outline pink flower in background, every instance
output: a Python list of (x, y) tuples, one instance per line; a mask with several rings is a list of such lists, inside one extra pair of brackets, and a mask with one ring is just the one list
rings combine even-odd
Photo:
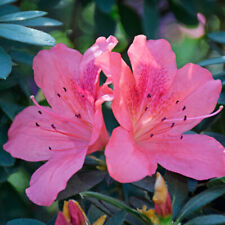
[(51, 107), (39, 106), (32, 96), (32, 99), (36, 106), (32, 106), (28, 107), (16, 116), (8, 132), (9, 141), (4, 145), (4, 149), (10, 153), (14, 157), (29, 161), (47, 161), (44, 165), (39, 168), (32, 176), (29, 187), (26, 192), (31, 201), (39, 205), (50, 205), (56, 198), (58, 193), (65, 188), (68, 180), (75, 173), (83, 166), (84, 160), (86, 155), (103, 148), (107, 142), (108, 138), (102, 114), (101, 107), (102, 103), (106, 100), (111, 100), (106, 85), (99, 86), (99, 77), (100, 69), (94, 65), (94, 59), (106, 51), (111, 51), (118, 41), (111, 36), (107, 39), (101, 37), (97, 39), (95, 44), (85, 52), (83, 56), (77, 51), (69, 48), (62, 44), (59, 44), (49, 50), (40, 51), (34, 60), (33, 65), (35, 81), (45, 94), (47, 100)]
[(205, 135), (193, 134), (183, 134), (199, 123), (203, 119), (214, 115), (219, 112), (222, 108), (210, 115), (215, 107), (221, 91), (221, 82), (213, 79), (209, 71), (195, 64), (187, 64), (182, 69), (177, 69), (175, 55), (172, 50), (169, 43), (165, 40), (152, 40), (146, 41), (146, 36), (140, 35), (135, 38), (128, 51), (133, 73), (118, 53), (108, 52), (100, 56), (96, 62), (102, 69), (105, 74), (112, 80), (114, 87), (114, 99), (111, 106), (114, 114), (120, 125), (113, 132), (105, 151), (106, 161), (110, 175), (120, 182), (133, 182), (139, 180), (148, 175), (152, 175), (156, 171), (158, 163), (167, 169), (199, 180), (223, 176), (225, 175), (225, 155), (223, 146), (214, 139)]

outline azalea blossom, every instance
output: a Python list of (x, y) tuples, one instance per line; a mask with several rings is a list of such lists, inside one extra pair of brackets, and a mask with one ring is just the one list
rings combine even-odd
[(68, 48), (63, 44), (59, 44), (49, 50), (40, 51), (34, 59), (33, 66), (35, 82), (42, 90), (45, 95), (48, 102), (51, 107), (41, 106), (36, 102), (33, 96), (31, 98), (36, 106), (29, 106), (16, 116), (8, 132), (9, 140), (3, 147), (7, 151), (14, 157), (29, 161), (48, 161), (43, 165), (31, 176), (30, 187), (25, 191), (31, 201), (39, 205), (50, 205), (56, 198), (58, 193), (66, 187), (67, 182), (72, 175), (82, 168), (86, 155), (103, 148), (107, 142), (108, 137), (103, 118), (101, 108), (102, 103), (106, 100), (110, 100), (110, 90), (104, 85), (99, 87), (99, 77), (100, 69), (94, 65), (94, 59), (106, 51), (111, 51), (118, 41), (111, 36), (107, 39), (101, 37), (97, 39), (95, 44), (82, 55), (78, 51)]
[(222, 107), (214, 113), (210, 114), (214, 109), (220, 94), (222, 85), (220, 80), (213, 80), (211, 73), (207, 70), (197, 65), (191, 63), (186, 65), (182, 69), (177, 69), (175, 55), (167, 41), (162, 39), (158, 40), (151, 40), (147, 41), (145, 36), (139, 34), (134, 40), (128, 51), (129, 58), (132, 66), (132, 71), (121, 58), (120, 54), (112, 52), (108, 52), (100, 56), (96, 62), (108, 77), (108, 81), (112, 81), (114, 88), (114, 99), (111, 105), (114, 114), (120, 125), (114, 130), (105, 150), (106, 161), (109, 172), (112, 177), (120, 182), (133, 182), (141, 179), (148, 175), (150, 176), (155, 173), (158, 164), (170, 170), (198, 180), (208, 179), (214, 177), (220, 177), (225, 175), (225, 158), (224, 147), (214, 139), (205, 135), (183, 133), (191, 129), (199, 123), (205, 118), (210, 117), (221, 111)]

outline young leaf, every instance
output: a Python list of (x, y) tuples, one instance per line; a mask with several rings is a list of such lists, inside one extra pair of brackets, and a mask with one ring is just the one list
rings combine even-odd
[(5, 38), (8, 39), (25, 43), (37, 45), (46, 46), (54, 46), (55, 44), (55, 40), (53, 37), (46, 33), (35, 29), (25, 27), (20, 25), (12, 24), (2, 24), (4, 23), (0, 24), (0, 36)]
[(19, 21), (23, 21), (29, 19), (40, 17), (45, 15), (48, 13), (41, 11), (23, 11), (25, 12), (21, 12), (11, 13), (6, 15), (0, 16), (0, 22), (8, 22)]
[(225, 185), (221, 185), (219, 186), (213, 187), (199, 194), (192, 198), (185, 204), (183, 208), (182, 208), (177, 220), (178, 221), (183, 220), (181, 219), (186, 218), (191, 214), (202, 207), (219, 197), (224, 194), (225, 194)]
[(10, 74), (12, 67), (12, 62), (10, 56), (3, 50), (4, 49), (0, 47), (0, 72), (1, 70), (0, 75), (0, 79), (6, 79), (9, 74)]
[(214, 225), (225, 224), (225, 216), (223, 215), (211, 214), (213, 215), (208, 215), (196, 217), (197, 218), (192, 219), (183, 225), (185, 225)]

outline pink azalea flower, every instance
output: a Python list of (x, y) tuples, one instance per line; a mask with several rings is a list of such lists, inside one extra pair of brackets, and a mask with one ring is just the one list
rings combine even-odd
[(67, 182), (72, 175), (82, 168), (86, 155), (103, 148), (107, 142), (108, 138), (102, 114), (101, 107), (102, 103), (106, 100), (110, 100), (110, 95), (107, 94), (108, 88), (104, 85), (99, 87), (99, 77), (100, 69), (94, 65), (95, 58), (105, 52), (110, 51), (117, 44), (117, 40), (111, 36), (107, 39), (101, 37), (97, 39), (95, 44), (85, 52), (83, 56), (77, 51), (69, 48), (63, 44), (59, 44), (49, 50), (40, 51), (34, 60), (33, 67), (35, 80), (37, 84), (43, 91), (47, 100), (51, 107), (40, 106), (32, 96), (32, 99), (36, 106), (29, 106), (16, 116), (8, 132), (9, 141), (4, 145), (4, 149), (10, 153), (14, 157), (29, 161), (47, 161), (44, 165), (39, 168), (32, 176), (29, 187), (26, 192), (31, 201), (39, 205), (50, 205), (56, 198), (58, 193), (66, 187)]
[(169, 43), (165, 40), (152, 40), (146, 41), (146, 36), (140, 35), (135, 38), (128, 51), (133, 73), (122, 59), (120, 54), (112, 52), (104, 54), (97, 59), (96, 63), (102, 68), (104, 73), (112, 80), (114, 87), (114, 99), (111, 106), (114, 114), (120, 125), (113, 132), (105, 151), (106, 161), (110, 175), (115, 179), (121, 182), (133, 182), (141, 179), (148, 175), (152, 175), (156, 171), (158, 163), (167, 169), (199, 180), (223, 176), (225, 175), (225, 155), (223, 146), (214, 139), (205, 135), (193, 134), (182, 134), (195, 126), (203, 119), (214, 115), (220, 111), (222, 107), (216, 112), (211, 114), (216, 104), (221, 91), (221, 82), (213, 79), (209, 71), (197, 65), (191, 63), (186, 65), (182, 69), (177, 69), (175, 55), (172, 50)]

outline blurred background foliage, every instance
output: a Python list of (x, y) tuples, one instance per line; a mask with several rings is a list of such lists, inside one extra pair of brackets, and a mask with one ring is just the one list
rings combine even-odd
[[(96, 169), (99, 162), (91, 158), (87, 158), (84, 168), (70, 180), (66, 190), (60, 193), (57, 201), (50, 207), (42, 207), (32, 204), (25, 195), (25, 189), (28, 185), (31, 174), (42, 164), (22, 161), (13, 158), (1, 148), (7, 140), (7, 131), (15, 115), (24, 108), (32, 103), (28, 97), (35, 94), (39, 102), (46, 104), (43, 94), (38, 89), (34, 82), (32, 68), (32, 59), (39, 50), (53, 46), (57, 43), (61, 42), (82, 52), (92, 45), (97, 37), (114, 35), (120, 40), (115, 50), (121, 53), (126, 61), (128, 60), (126, 52), (135, 35), (144, 34), (150, 39), (165, 38), (170, 41), (177, 56), (178, 68), (189, 62), (197, 63), (208, 68), (216, 79), (221, 79), (225, 85), (225, 71), (224, 67), (225, 57), (225, 1), (219, 0), (98, 0), (0, 0), (0, 152), (0, 225), (4, 225), (8, 221), (15, 218), (35, 218), (47, 224), (54, 224), (54, 218), (62, 204), (62, 200), (72, 196), (81, 202), (91, 222), (104, 213), (115, 219), (108, 220), (107, 224), (120, 224), (124, 221), (128, 224), (142, 224), (130, 216), (120, 212), (118, 208), (99, 200), (89, 197), (82, 199), (77, 193), (90, 189), (124, 201), (128, 205), (135, 208), (144, 206), (153, 207), (151, 199), (153, 191), (154, 177), (145, 179), (133, 184), (120, 184), (112, 180), (107, 173)], [(173, 202), (173, 219), (177, 218), (185, 224), (189, 220), (188, 224), (203, 224), (204, 214), (225, 214), (224, 196), (225, 190), (225, 178), (215, 179), (200, 182), (166, 171), (162, 168), (158, 168), (166, 179)], [(225, 146), (225, 114), (224, 110), (218, 116), (204, 120), (192, 132), (205, 133), (214, 137)], [(117, 125), (108, 104), (104, 104), (103, 111), (107, 127), (110, 134)], [(224, 224), (216, 217), (210, 217), (212, 222), (207, 224)], [(225, 89), (219, 98), (219, 104), (225, 104)], [(103, 153), (96, 153), (95, 156), (104, 160)], [(196, 220), (192, 220), (197, 216), (201, 216)], [(199, 12), (203, 15), (197, 17)]]

